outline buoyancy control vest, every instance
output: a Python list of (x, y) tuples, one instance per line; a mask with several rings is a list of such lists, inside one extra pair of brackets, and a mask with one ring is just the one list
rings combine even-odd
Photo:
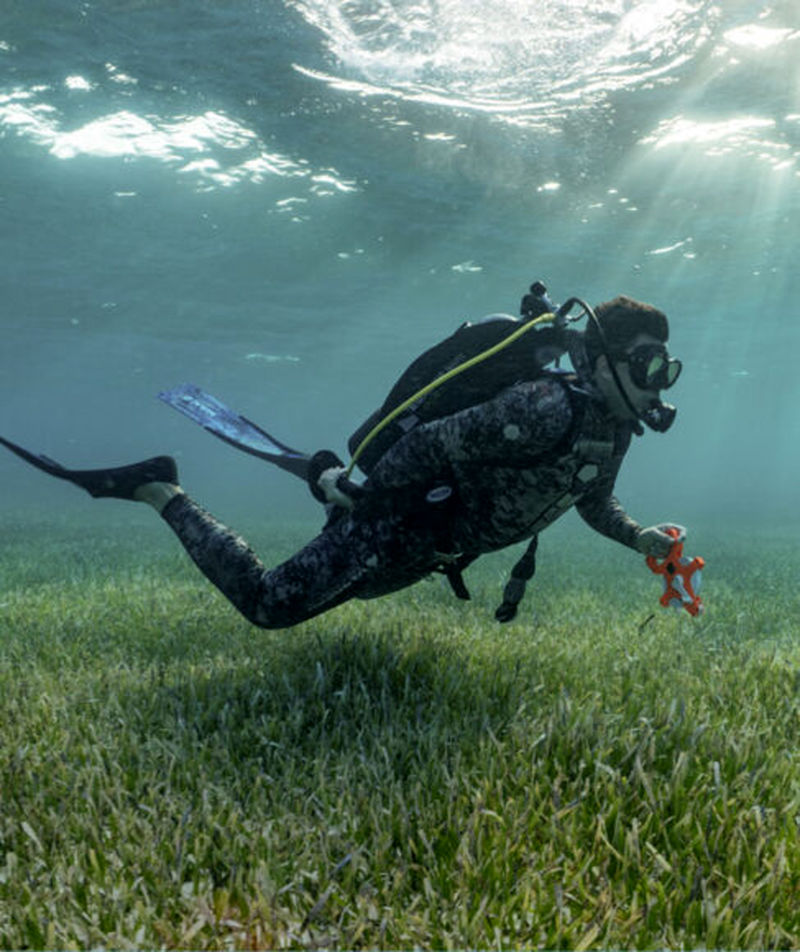
[[(535, 573), (538, 535), (591, 490), (594, 482), (616, 455), (623, 455), (630, 441), (632, 430), (622, 424), (613, 433), (586, 414), (591, 397), (576, 384), (574, 375), (561, 374), (560, 378), (573, 409), (572, 422), (567, 433), (557, 446), (543, 454), (533, 468), (541, 479), (535, 482), (530, 501), (536, 514), (524, 527), (522, 537), (530, 540), (526, 551), (513, 567), (510, 578), (503, 592), (503, 599), (495, 614), (497, 621), (506, 622), (514, 618), (528, 582)], [(429, 518), (438, 531), (442, 558), (438, 570), (447, 577), (457, 598), (469, 599), (469, 593), (462, 576), (463, 570), (477, 558), (477, 553), (459, 551), (453, 544), (453, 528), (447, 511), (450, 500), (446, 496), (442, 512), (435, 504), (430, 506)], [(549, 373), (555, 376), (557, 372), (544, 370), (542, 374)], [(531, 468), (531, 463), (525, 463), (525, 469)]]

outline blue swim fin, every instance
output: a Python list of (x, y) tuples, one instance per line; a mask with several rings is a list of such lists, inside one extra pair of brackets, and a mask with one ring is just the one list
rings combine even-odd
[(217, 437), (240, 450), (268, 461), (306, 481), (310, 456), (285, 445), (258, 426), (229, 408), (221, 401), (192, 384), (183, 384), (158, 394), (161, 400), (181, 412)]

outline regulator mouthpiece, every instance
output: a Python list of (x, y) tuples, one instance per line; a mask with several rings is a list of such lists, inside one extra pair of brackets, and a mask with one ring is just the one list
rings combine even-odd
[(659, 400), (655, 402), (646, 410), (640, 415), (640, 419), (653, 431), (662, 433), (667, 431), (672, 425), (677, 414), (677, 410), (673, 405), (665, 403)]

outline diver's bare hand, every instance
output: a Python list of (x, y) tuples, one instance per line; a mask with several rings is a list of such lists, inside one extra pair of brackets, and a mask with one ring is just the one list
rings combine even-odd
[[(641, 529), (636, 541), (636, 547), (639, 552), (647, 556), (662, 558), (668, 555), (673, 545), (684, 540), (686, 536), (686, 531), (683, 527), (670, 523), (666, 523)], [(678, 536), (670, 535), (666, 529), (678, 529)]]

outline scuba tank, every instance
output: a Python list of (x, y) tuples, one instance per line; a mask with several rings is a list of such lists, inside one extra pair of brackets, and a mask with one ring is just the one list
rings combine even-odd
[[(505, 314), (492, 315), (477, 323), (465, 322), (450, 336), (427, 350), (414, 360), (395, 383), (381, 407), (375, 410), (348, 439), (348, 448), (361, 470), (368, 475), (380, 459), (394, 443), (416, 426), (449, 415), (491, 399), (516, 382), (539, 378), (547, 365), (557, 361), (567, 351), (568, 333), (564, 321), (557, 320), (558, 311), (548, 299), (545, 286), (540, 282), (534, 282), (522, 300), (519, 319)], [(460, 373), (459, 367), (494, 348), (498, 350)], [(431, 384), (452, 372), (455, 376), (427, 392)], [(525, 325), (537, 323), (528, 333), (520, 333)], [(397, 409), (410, 400), (411, 404), (398, 413)], [(517, 338), (504, 345), (504, 341), (516, 334)]]

